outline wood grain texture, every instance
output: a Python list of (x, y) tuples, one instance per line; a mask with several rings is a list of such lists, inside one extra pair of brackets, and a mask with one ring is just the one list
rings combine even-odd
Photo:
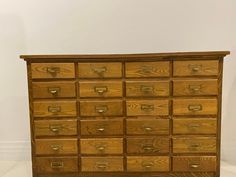
[(123, 95), (123, 90), (122, 81), (81, 81), (79, 85), (80, 95), (80, 97), (98, 97), (102, 98), (107, 97), (122, 97)]
[(51, 81), (49, 82), (34, 82), (32, 83), (33, 91), (33, 97), (36, 98), (72, 98), (76, 97), (76, 89), (75, 82), (73, 81)]
[(127, 129), (126, 131), (128, 135), (155, 135), (162, 134), (164, 135), (169, 134), (169, 120), (167, 119), (127, 119), (126, 127)]
[(189, 80), (174, 80), (173, 83), (173, 92), (174, 96), (191, 96), (208, 95), (218, 95), (218, 83), (217, 79), (193, 79)]
[(190, 171), (195, 172), (193, 171), (206, 172), (215, 172), (216, 170), (216, 157), (214, 156), (179, 156), (174, 156), (173, 159), (173, 171), (180, 171), (182, 172), (186, 171)]
[(145, 156), (127, 156), (127, 171), (169, 171), (169, 157), (167, 156)]
[(169, 96), (169, 81), (126, 81), (126, 96), (129, 97), (152, 97), (165, 96)]
[(118, 119), (114, 119), (98, 120), (81, 120), (81, 135), (99, 136), (110, 135), (123, 135), (123, 119), (119, 118)]
[(123, 138), (91, 138), (87, 139), (82, 139), (80, 140), (81, 154), (118, 154), (122, 154), (123, 152)]
[(216, 153), (216, 138), (214, 137), (199, 137), (195, 136), (197, 137), (174, 137), (173, 140), (173, 153), (204, 153), (202, 154), (211, 153)]
[(133, 137), (135, 138), (129, 137), (127, 139), (127, 153), (130, 154), (152, 154), (167, 153), (169, 152), (169, 148), (170, 142), (169, 137), (155, 137), (149, 136), (151, 137)]
[(176, 115), (217, 115), (217, 111), (218, 107), (217, 99), (213, 98), (200, 99), (196, 98), (197, 99), (174, 99), (173, 102), (173, 114)]
[(189, 61), (174, 61), (173, 66), (173, 75), (176, 76), (216, 76), (218, 75), (219, 67), (219, 61), (217, 60), (195, 61), (191, 60)]
[(77, 172), (78, 170), (78, 158), (75, 156), (69, 156), (67, 157), (37, 157), (35, 163), (37, 173), (62, 173), (62, 174), (67, 172)]
[(143, 77), (167, 77), (170, 75), (169, 68), (169, 62), (167, 61), (161, 61), (157, 62), (129, 62), (125, 63), (125, 69), (126, 67), (125, 74), (127, 78), (138, 77), (142, 78)]
[(90, 172), (88, 171), (97, 172), (116, 172), (123, 171), (123, 159), (122, 155), (121, 157), (113, 156), (115, 157), (82, 157), (81, 160), (81, 164), (82, 172)]
[(104, 63), (98, 62), (100, 63), (79, 63), (78, 67), (79, 77), (80, 78), (121, 78), (122, 74), (122, 67), (121, 63), (117, 62), (111, 63)]
[(73, 135), (77, 135), (77, 120), (35, 120), (34, 123), (35, 136), (37, 137), (40, 136), (55, 136), (68, 135), (72, 136)]
[(75, 156), (78, 152), (77, 143), (78, 140), (75, 138), (71, 139), (37, 139), (35, 140), (36, 146), (36, 155), (66, 155), (70, 154), (71, 155), (75, 154)]
[(153, 116), (158, 115), (167, 116), (169, 113), (169, 101), (168, 99), (162, 100), (158, 100), (158, 99), (156, 100), (127, 100), (126, 102), (126, 106), (127, 116), (137, 116), (144, 115), (142, 116), (153, 115)]
[(123, 104), (122, 100), (105, 100), (99, 101), (88, 100), (84, 101), (80, 101), (80, 112), (81, 116), (122, 116), (123, 114)]
[(216, 134), (217, 130), (217, 120), (213, 118), (180, 118), (178, 119), (174, 119), (173, 122), (173, 134), (195, 134), (193, 135), (202, 134)]
[(32, 73), (32, 77), (33, 79), (44, 78), (75, 78), (75, 72), (74, 63), (32, 63), (31, 65)]
[(67, 101), (61, 101), (56, 100), (52, 101), (37, 101), (33, 102), (34, 112), (34, 116), (37, 117), (62, 117), (75, 116), (77, 115), (76, 102), (76, 101), (69, 100)]

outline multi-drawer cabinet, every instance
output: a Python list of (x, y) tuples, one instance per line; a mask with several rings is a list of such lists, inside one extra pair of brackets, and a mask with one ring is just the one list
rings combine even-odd
[(185, 177), (219, 177), (220, 173), (221, 94), (223, 59), (230, 52), (224, 51), (214, 52), (164, 53), (156, 54), (76, 55), (25, 55), (20, 57), (27, 61), (29, 92), (31, 130), (33, 173), (34, 177), (91, 177)]

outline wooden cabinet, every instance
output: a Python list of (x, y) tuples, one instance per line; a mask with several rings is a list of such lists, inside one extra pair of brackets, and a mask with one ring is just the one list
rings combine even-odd
[(222, 75), (223, 59), (230, 52), (224, 51), (217, 52), (197, 52), (175, 53), (145, 54), (87, 55), (27, 55), (21, 56), (27, 63), (29, 87), (29, 94), (33, 172), (33, 177), (90, 177), (102, 177), (106, 176), (121, 177), (219, 177), (220, 170), (220, 147)]

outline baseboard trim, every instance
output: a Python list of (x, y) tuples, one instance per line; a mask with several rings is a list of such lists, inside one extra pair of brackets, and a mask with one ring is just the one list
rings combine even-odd
[(29, 141), (0, 141), (0, 160), (7, 161), (11, 161), (11, 160), (15, 161), (19, 161), (26, 160), (26, 161), (31, 159), (31, 146)]

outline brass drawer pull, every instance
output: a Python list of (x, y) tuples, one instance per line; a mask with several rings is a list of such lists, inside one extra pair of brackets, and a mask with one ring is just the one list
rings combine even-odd
[(154, 147), (151, 145), (143, 145), (142, 149), (145, 151), (149, 152), (154, 150)]
[(97, 131), (101, 133), (103, 133), (105, 130), (105, 128), (104, 128), (100, 127), (102, 128), (97, 128)]
[(152, 162), (143, 162), (142, 165), (144, 168), (148, 170), (149, 169), (153, 167), (154, 165), (154, 163)]
[(61, 107), (59, 106), (49, 106), (48, 108), (48, 112), (55, 113), (57, 113), (61, 112)]
[(57, 133), (62, 129), (62, 126), (60, 125), (50, 125), (49, 128), (52, 132)]
[(55, 96), (60, 92), (60, 88), (58, 87), (51, 87), (53, 88), (48, 88), (48, 92), (52, 94), (54, 96)]
[(190, 144), (189, 147), (192, 148), (199, 148), (201, 146), (198, 144)]
[(200, 167), (200, 164), (194, 164), (196, 163), (192, 164), (189, 164), (189, 167), (193, 169), (196, 169)]
[(99, 87), (95, 86), (94, 89), (95, 92), (101, 95), (105, 93), (106, 92), (108, 92), (108, 87), (106, 86), (101, 86)]
[(189, 124), (188, 127), (190, 129), (196, 129), (200, 127), (200, 124)]
[(190, 105), (188, 106), (188, 110), (194, 112), (201, 111), (202, 109), (202, 105), (200, 104), (198, 105)]
[(192, 73), (197, 73), (202, 69), (202, 65), (193, 65), (192, 64), (188, 65), (188, 66)]
[(97, 146), (96, 149), (101, 152), (105, 151), (106, 147), (101, 145), (102, 146)]
[(101, 76), (106, 72), (107, 72), (107, 67), (106, 66), (102, 66), (104, 67), (92, 68), (92, 69), (94, 72)]
[(189, 90), (194, 93), (200, 92), (201, 90), (201, 85), (189, 85)]
[(105, 105), (101, 106), (95, 106), (95, 109), (97, 113), (106, 113), (108, 111), (108, 107)]
[(64, 167), (64, 163), (62, 162), (51, 162), (51, 167), (52, 169), (56, 169), (63, 168)]
[(54, 151), (58, 151), (63, 147), (60, 145), (51, 145), (51, 149)]
[(144, 111), (154, 111), (154, 105), (145, 104), (141, 104), (141, 110)]
[(58, 67), (47, 67), (47, 70), (46, 71), (51, 74), (53, 75), (57, 75), (55, 74), (60, 73), (60, 68)]
[(154, 87), (153, 86), (149, 86), (141, 85), (140, 88), (141, 92), (148, 93), (153, 92), (154, 91)]
[(104, 170), (108, 168), (108, 163), (104, 162), (100, 163), (99, 161), (97, 164), (96, 162), (95, 168), (102, 170)]
[(142, 73), (149, 74), (153, 72), (154, 68), (151, 66), (142, 66), (140, 69), (141, 74)]

